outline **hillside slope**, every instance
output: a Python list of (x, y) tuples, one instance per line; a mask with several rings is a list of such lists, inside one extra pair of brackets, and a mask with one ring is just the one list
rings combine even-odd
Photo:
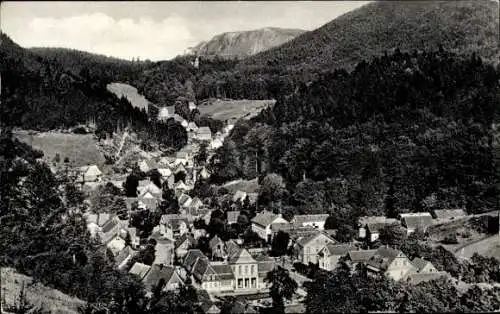
[(263, 28), (257, 30), (237, 32), (229, 32), (217, 35), (208, 41), (199, 43), (198, 45), (190, 49), (190, 54), (201, 56), (217, 56), (225, 58), (238, 59), (244, 58), (280, 45), (289, 41), (306, 31), (295, 29), (271, 28)]
[(363, 59), (367, 60), (396, 48), (403, 50), (424, 49), (435, 49), (440, 45), (453, 52), (464, 53), (477, 52), (481, 57), (498, 62), (499, 57), (498, 48), (499, 23), (498, 2), (488, 1), (382, 1), (369, 4), (341, 16), (313, 31), (308, 32), (281, 46), (259, 54), (243, 61), (238, 68), (261, 68), (273, 65), (295, 69), (307, 67), (318, 69), (340, 67), (351, 69), (354, 64)]

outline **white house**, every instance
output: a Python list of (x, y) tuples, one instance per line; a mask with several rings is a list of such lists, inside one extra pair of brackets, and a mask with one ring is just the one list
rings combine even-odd
[(160, 108), (157, 119), (161, 121), (166, 121), (170, 116), (169, 112), (167, 107), (164, 107)]
[(214, 150), (219, 148), (223, 146), (223, 142), (219, 139), (217, 138), (213, 140), (212, 140), (210, 144), (210, 148)]
[(77, 182), (84, 182), (82, 183), (89, 182), (97, 182), (101, 181), (102, 177), (102, 173), (99, 168), (95, 165), (90, 165), (88, 166), (84, 166), (79, 169), (79, 175), (77, 179)]
[(255, 216), (251, 221), (252, 223), (252, 231), (256, 232), (259, 236), (261, 238), (268, 241), (272, 235), (271, 224), (280, 223), (290, 223), (281, 216), (268, 211), (263, 211)]
[(212, 135), (211, 131), (209, 127), (200, 127), (197, 132), (196, 136), (198, 140), (202, 141), (204, 140), (209, 141), (212, 139)]

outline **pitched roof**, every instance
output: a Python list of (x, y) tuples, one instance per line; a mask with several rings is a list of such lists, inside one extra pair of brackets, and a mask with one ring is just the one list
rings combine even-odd
[(336, 243), (336, 241), (326, 234), (318, 231), (309, 236), (301, 237), (297, 239), (297, 244), (302, 247), (303, 247), (310, 242), (320, 236), (323, 236), (327, 238), (332, 242), (330, 243)]
[(237, 243), (232, 240), (230, 240), (226, 242), (226, 250), (229, 258), (230, 258), (240, 253), (241, 248)]
[(216, 274), (211, 265), (208, 259), (198, 258), (192, 270), (193, 276), (196, 278), (201, 281), (205, 275), (206, 274)]
[(353, 263), (365, 262), (367, 261), (375, 254), (376, 250), (374, 249), (370, 250), (352, 250), (348, 252), (348, 256)]
[(237, 222), (237, 219), (240, 214), (240, 211), (228, 211), (227, 214), (227, 220), (229, 223), (233, 222)]
[(167, 264), (171, 263), (172, 259), (173, 251), (173, 244), (170, 240), (169, 242), (158, 240), (156, 245), (155, 248), (155, 259), (153, 263), (154, 264)]
[(279, 217), (279, 215), (277, 215), (271, 212), (267, 211), (263, 211), (259, 213), (251, 220), (251, 222), (261, 226), (266, 227), (272, 223), (275, 219)]
[(116, 256), (124, 249), (126, 245), (125, 240), (120, 237), (117, 236), (107, 244), (107, 248), (112, 252), (113, 256)]
[(150, 270), (151, 266), (147, 265), (142, 263), (136, 262), (129, 271), (130, 274), (132, 274), (136, 275), (142, 280)]
[(174, 184), (174, 189), (181, 189), (186, 190), (187, 188), (186, 184), (182, 181), (184, 180), (179, 180), (178, 182)]
[(402, 219), (403, 223), (407, 228), (411, 229), (415, 229), (420, 228), (424, 230), (428, 227), (432, 225), (433, 223), (432, 217), (430, 215), (419, 215), (403, 217)]
[(221, 245), (224, 246), (224, 242), (216, 235), (209, 241), (209, 246), (212, 251), (214, 251), (215, 250), (217, 245)]
[(329, 253), (329, 255), (344, 255), (354, 248), (352, 244), (328, 244), (322, 249)]
[(365, 226), (366, 224), (373, 223), (379, 223), (392, 222), (396, 222), (397, 220), (393, 218), (388, 218), (385, 216), (362, 216), (364, 217), (360, 217), (358, 221), (361, 226)]
[(81, 172), (86, 176), (97, 176), (102, 175), (102, 173), (100, 169), (95, 165), (87, 165), (89, 166), (84, 166), (80, 168)]
[(223, 263), (211, 263), (211, 265), (213, 269), (217, 274), (219, 279), (222, 280), (230, 280), (235, 278), (232, 269), (230, 265)]
[(294, 222), (297, 223), (303, 224), (304, 223), (319, 222), (323, 222), (327, 219), (329, 215), (327, 214), (316, 214), (312, 215), (295, 215), (294, 218)]
[(115, 258), (115, 263), (118, 265), (122, 264), (129, 256), (131, 256), (135, 255), (136, 252), (129, 247), (131, 246), (126, 246)]
[(176, 158), (183, 159), (187, 159), (189, 157), (187, 152), (183, 151), (178, 151), (176, 154)]
[(186, 204), (188, 201), (192, 201), (192, 198), (188, 195), (184, 193), (183, 193), (179, 196), (178, 201), (180, 205), (182, 205)]
[(198, 249), (191, 249), (187, 251), (187, 253), (184, 258), (183, 265), (188, 271), (192, 271), (193, 266), (194, 266), (198, 259), (198, 258), (207, 259), (209, 259)]
[(142, 195), (148, 192), (149, 192), (154, 195), (157, 195), (162, 194), (162, 190), (156, 184), (151, 181), (145, 186), (140, 188), (141, 194)]
[(165, 177), (169, 177), (172, 175), (172, 171), (169, 168), (165, 167), (161, 167), (163, 168), (158, 168), (158, 172), (160, 173), (162, 177), (167, 178)]
[(237, 253), (230, 256), (228, 258), (229, 263), (250, 263), (255, 262), (255, 260), (250, 254), (247, 249), (242, 248)]
[(192, 207), (198, 207), (203, 206), (203, 204), (202, 200), (198, 197), (194, 197), (193, 199), (192, 197), (192, 201), (190, 205)]
[(175, 249), (179, 248), (181, 245), (187, 241), (189, 241), (189, 244), (193, 244), (195, 243), (195, 239), (194, 238), (191, 234), (185, 233), (179, 237), (175, 242), (174, 245)]
[(384, 270), (386, 270), (388, 267), (396, 257), (400, 254), (402, 254), (402, 252), (391, 248), (386, 246), (381, 246), (383, 247), (378, 248), (374, 255), (367, 261), (367, 265), (369, 265), (377, 269)]
[(110, 219), (106, 221), (106, 222), (102, 227), (102, 231), (103, 233), (107, 233), (113, 230), (118, 224), (118, 222), (114, 219)]
[(285, 232), (289, 232), (296, 227), (292, 224), (288, 223), (272, 223), (270, 227), (271, 231), (274, 232), (282, 231)]
[(435, 218), (440, 219), (447, 219), (461, 217), (467, 216), (467, 213), (462, 209), (445, 209), (441, 210), (433, 210), (433, 214)]
[(143, 279), (144, 284), (147, 289), (151, 289), (158, 285), (159, 281), (162, 279), (167, 283), (168, 283), (174, 274), (175, 270), (173, 266), (157, 265), (152, 265), (150, 270), (147, 274)]
[(384, 222), (375, 222), (367, 223), (367, 228), (371, 233), (375, 233), (377, 232), (381, 229), (385, 227), (390, 225), (394, 225), (398, 224), (398, 221), (395, 219), (390, 219), (392, 220), (387, 220)]
[(418, 257), (416, 258), (415, 258), (411, 261), (412, 265), (416, 267), (418, 272), (419, 272), (429, 264), (430, 262)]

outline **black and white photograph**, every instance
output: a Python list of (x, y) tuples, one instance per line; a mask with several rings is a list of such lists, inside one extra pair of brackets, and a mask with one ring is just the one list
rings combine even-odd
[(500, 20), (499, 0), (385, 1), (1, 1), (0, 12), (0, 313), (13, 314), (108, 314), (443, 313), (499, 313), (500, 309)]

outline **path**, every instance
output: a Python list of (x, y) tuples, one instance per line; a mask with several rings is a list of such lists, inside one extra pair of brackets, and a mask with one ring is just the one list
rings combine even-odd
[(123, 134), (118, 150), (115, 156), (116, 159), (118, 159), (125, 143), (126, 138), (129, 136), (128, 130), (127, 132), (126, 130)]

